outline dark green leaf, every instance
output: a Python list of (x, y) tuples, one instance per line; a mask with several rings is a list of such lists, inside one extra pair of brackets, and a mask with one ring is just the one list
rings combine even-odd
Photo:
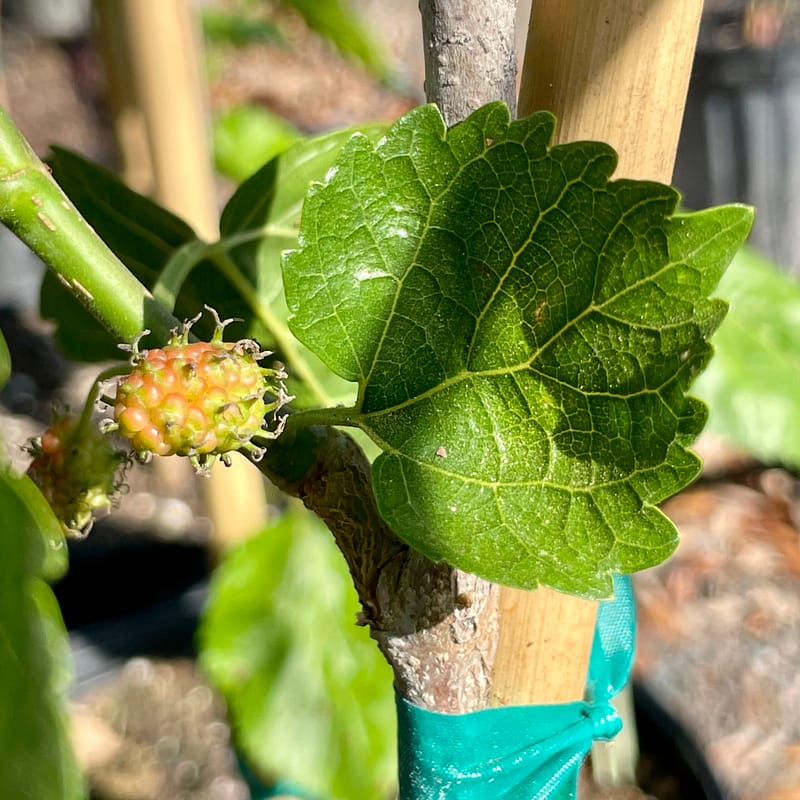
[(91, 223), (100, 236), (126, 265), (141, 278), (157, 271), (174, 250), (196, 237), (191, 227), (177, 216), (151, 200), (129, 188), (109, 171), (79, 155), (55, 146), (48, 163), (56, 180), (79, 210)]
[(38, 528), (39, 521), (21, 498), (28, 492), (20, 486), (29, 479), (14, 476), (4, 469), (0, 473), (0, 515), (4, 521), (0, 541), (0, 695), (0, 796), (7, 798), (35, 798), (39, 800), (73, 800), (84, 797), (82, 781), (70, 746), (67, 728), (65, 696), (69, 677), (69, 654), (66, 634), (57, 605), (50, 589), (41, 578), (46, 559), (46, 542)]
[[(278, 351), (278, 357), (285, 359), (290, 371), (289, 390), (297, 396), (297, 405), (325, 405), (354, 397), (352, 385), (333, 374), (312, 354), (294, 340), (286, 324), (287, 311), (280, 276), (280, 253), (286, 247), (296, 245), (300, 211), (309, 182), (322, 179), (352, 130), (346, 130), (300, 141), (267, 164), (239, 187), (224, 209), (220, 222), (221, 241), (207, 246), (198, 240), (188, 226), (169, 212), (131, 190), (105, 170), (73, 154), (57, 149), (53, 159), (54, 174), (87, 220), (138, 278), (183, 320), (193, 317), (209, 303), (224, 317), (244, 320), (229, 327), (228, 337), (252, 336)], [(43, 286), (41, 307), (43, 316), (57, 321), (59, 342), (70, 357), (83, 360), (121, 357), (117, 344), (84, 308), (53, 276), (46, 276)], [(201, 337), (209, 337), (213, 329), (213, 320), (206, 314), (193, 330)], [(370, 125), (359, 130), (376, 139), (386, 126)]]
[(720, 291), (730, 302), (730, 311), (713, 340), (716, 353), (710, 365), (692, 390), (710, 405), (710, 428), (748, 450), (766, 462), (778, 461), (800, 469), (800, 310), (800, 283), (751, 249), (744, 249), (738, 254), (720, 282)]
[(503, 583), (529, 588), (541, 582), (564, 591), (594, 597), (609, 594), (613, 573), (634, 571), (660, 562), (676, 547), (676, 531), (655, 505), (687, 484), (698, 472), (697, 458), (686, 450), (705, 423), (705, 407), (684, 393), (711, 353), (707, 341), (724, 316), (724, 303), (707, 298), (750, 227), (751, 210), (735, 206), (672, 217), (678, 193), (655, 183), (609, 180), (617, 158), (607, 145), (585, 142), (549, 148), (555, 120), (545, 111), (511, 124), (503, 104), (491, 104), (446, 133), (440, 115), (432, 105), (409, 112), (376, 147), (360, 136), (349, 141), (325, 185), (312, 188), (304, 207), (299, 249), (285, 258), (284, 275), (293, 332), (340, 376), (360, 383), (357, 405), (332, 418), (362, 427), (383, 449), (372, 470), (380, 511), (399, 536), (430, 556)]
[[(160, 271), (175, 251), (186, 243), (195, 239), (193, 230), (175, 215), (127, 187), (110, 172), (76, 154), (60, 148), (54, 148), (49, 163), (56, 180), (84, 217), (122, 262), (149, 288), (153, 286)], [(58, 340), (64, 351), (71, 358), (87, 361), (121, 358), (117, 343), (95, 319), (52, 274), (48, 273), (43, 281), (40, 308), (43, 317), (56, 321)], [(197, 310), (196, 304), (177, 308), (178, 313), (192, 316)]]
[(355, 624), (359, 606), (346, 566), (327, 529), (313, 516), (296, 507), (259, 535), (230, 552), (215, 574), (209, 604), (200, 632), (201, 662), (227, 698), (243, 750), (266, 778), (287, 780), (332, 800), (388, 797), (395, 778), (394, 712), (391, 671), (365, 629)]
[[(56, 148), (50, 163), (55, 178), (82, 214), (111, 249), (145, 286), (152, 289), (173, 259), (185, 260), (185, 248), (191, 248), (192, 253), (203, 252), (192, 229), (178, 217), (152, 201), (127, 187), (110, 172), (75, 154)], [(67, 355), (80, 361), (122, 357), (117, 343), (66, 289), (49, 273), (43, 282), (41, 308), (43, 316), (57, 321), (59, 342)], [(250, 318), (250, 306), (228, 279), (209, 260), (201, 260), (186, 271), (188, 277), (178, 296), (174, 311), (178, 319), (192, 318), (210, 302), (223, 317)], [(194, 329), (200, 337), (210, 337), (214, 326), (212, 318), (206, 315)], [(244, 328), (231, 329), (232, 335), (243, 335)]]
[(55, 336), (64, 355), (73, 360), (87, 361), (114, 360), (124, 357), (112, 336), (56, 278), (51, 272), (47, 272), (43, 278), (40, 295), (40, 313), (43, 318), (56, 323)]

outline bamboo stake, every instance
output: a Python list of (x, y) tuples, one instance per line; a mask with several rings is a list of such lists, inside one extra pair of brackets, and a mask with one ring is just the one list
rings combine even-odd
[(105, 50), (116, 55), (116, 74), (121, 90), (132, 94), (125, 106), (135, 105), (143, 115), (153, 170), (154, 193), (161, 203), (185, 217), (203, 238), (215, 238), (217, 234), (217, 204), (208, 143), (208, 127), (195, 18), (186, 0), (96, 0), (101, 23), (114, 39), (105, 42)]
[[(207, 116), (196, 18), (187, 0), (96, 0), (107, 64), (116, 94), (115, 102), (118, 139), (128, 171), (147, 181), (147, 171), (136, 167), (149, 155), (153, 193), (161, 203), (186, 219), (203, 238), (215, 239), (218, 235), (216, 191), (209, 145)], [(251, 463), (237, 456), (230, 468), (215, 467), (210, 480), (204, 486), (209, 515), (214, 525), (213, 548), (219, 551), (263, 526), (266, 519), (266, 502), (262, 475)], [(146, 142), (142, 142), (142, 128), (146, 134)]]
[(118, 173), (126, 185), (140, 193), (150, 195), (155, 194), (153, 167), (150, 152), (145, 118), (138, 100), (138, 96), (131, 72), (126, 29), (123, 17), (116, 13), (113, 0), (95, 0), (99, 47), (102, 55), (107, 89), (107, 98), (115, 135), (119, 160)]
[[(621, 154), (616, 176), (670, 182), (701, 13), (702, 0), (593, 0), (536, 0), (532, 11), (519, 99), (520, 115), (544, 108), (553, 111), (558, 119), (556, 142), (592, 139), (608, 142)], [(495, 705), (564, 702), (582, 698), (596, 615), (596, 603), (560, 594), (544, 588), (529, 593), (503, 588), (500, 601), (500, 632), (493, 676), (492, 699)]]

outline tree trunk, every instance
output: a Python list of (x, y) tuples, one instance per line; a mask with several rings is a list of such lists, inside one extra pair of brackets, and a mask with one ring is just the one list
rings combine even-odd
[(517, 57), (515, 47), (516, 0), (420, 0), (425, 60), (425, 90), (428, 101), (437, 104), (449, 128), (483, 105), (500, 99), (508, 105), (511, 115), (515, 116)]

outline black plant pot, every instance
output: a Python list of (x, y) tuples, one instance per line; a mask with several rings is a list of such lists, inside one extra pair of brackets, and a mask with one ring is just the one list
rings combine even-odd
[(66, 576), (53, 587), (70, 635), (76, 680), (72, 693), (77, 696), (114, 674), (127, 659), (139, 655), (166, 657), (193, 656), (195, 652), (193, 639), (207, 592), (208, 554), (203, 545), (159, 541), (152, 538), (116, 530), (113, 525), (102, 524), (87, 539), (70, 543), (70, 568)]
[(638, 779), (640, 788), (658, 798), (681, 800), (726, 800), (728, 796), (714, 776), (703, 754), (691, 736), (643, 685), (634, 682), (633, 691), (640, 750), (641, 754)]

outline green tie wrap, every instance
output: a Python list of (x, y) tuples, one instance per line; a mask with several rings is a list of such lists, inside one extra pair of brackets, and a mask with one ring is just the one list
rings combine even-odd
[(631, 584), (627, 575), (616, 577), (614, 598), (600, 604), (588, 673), (585, 701), (560, 704), (499, 707), (461, 715), (442, 714), (424, 710), (397, 696), (400, 800), (566, 800), (577, 797), (578, 772), (595, 739), (610, 740), (620, 731), (623, 723), (610, 701), (629, 679), (634, 654), (635, 614)]

